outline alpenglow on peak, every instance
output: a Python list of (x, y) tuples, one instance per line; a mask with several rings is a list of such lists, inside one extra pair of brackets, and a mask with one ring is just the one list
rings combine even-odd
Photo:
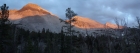
[(18, 14), (20, 14), (24, 17), (28, 16), (41, 15), (50, 15), (52, 14), (48, 11), (39, 6), (39, 5), (31, 3), (29, 3), (27, 4), (21, 8), (21, 9), (16, 12)]
[(44, 11), (48, 12), (48, 11), (39, 6), (39, 5), (31, 3), (29, 3), (24, 6), (19, 10), (20, 12), (23, 11), (28, 10), (37, 11), (41, 11), (46, 12)]

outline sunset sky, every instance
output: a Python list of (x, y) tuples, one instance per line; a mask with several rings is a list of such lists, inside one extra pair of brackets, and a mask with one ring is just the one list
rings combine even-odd
[(109, 22), (114, 22), (114, 18), (116, 17), (120, 19), (125, 18), (127, 21), (128, 19), (129, 26), (133, 25), (131, 24), (136, 25), (134, 21), (136, 21), (133, 19), (137, 16), (138, 17), (140, 17), (140, 0), (0, 0), (0, 5), (4, 4), (5, 2), (9, 7), (9, 9), (19, 9), (21, 8), (28, 3), (33, 3), (38, 5), (54, 14), (60, 17), (61, 18), (65, 19), (65, 9), (69, 7), (71, 7), (72, 10), (80, 16), (87, 17), (102, 23)]

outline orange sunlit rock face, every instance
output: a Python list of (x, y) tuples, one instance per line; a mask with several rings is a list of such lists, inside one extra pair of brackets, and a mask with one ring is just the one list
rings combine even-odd
[[(10, 20), (18, 20), (23, 18), (26, 17), (39, 15), (40, 16), (45, 15), (49, 15), (57, 17), (58, 16), (56, 16), (52, 14), (46, 10), (45, 10), (39, 6), (35, 4), (30, 3), (24, 6), (19, 10), (10, 10), (9, 13), (10, 14), (9, 17)], [(117, 29), (118, 28), (117, 25), (107, 22), (106, 24), (102, 24), (94, 20), (87, 18), (79, 16), (76, 16), (74, 17), (70, 20), (75, 20), (76, 21), (72, 22), (72, 26), (73, 25), (76, 27), (84, 29), (99, 28), (110, 28)], [(67, 22), (71, 21), (69, 20), (67, 20)], [(51, 21), (53, 21), (52, 19)]]
[(29, 16), (40, 15), (51, 14), (39, 6), (35, 4), (30, 3), (26, 5), (15, 13), (23, 14), (21, 15), (25, 16)]
[(103, 28), (103, 24), (100, 23), (95, 21), (88, 18), (85, 18), (80, 16), (76, 16), (71, 19), (75, 19), (75, 21), (71, 23), (75, 26), (81, 28)]
[(88, 28), (86, 29), (95, 28), (110, 28), (117, 29), (118, 28), (117, 25), (107, 22), (106, 24), (102, 24), (94, 20), (87, 18), (85, 18), (80, 16), (76, 16), (74, 17), (70, 20), (74, 20), (76, 21), (72, 22), (72, 26), (73, 25), (79, 28)]
[(11, 10), (9, 11), (10, 17), (9, 15), (10, 18), (9, 19), (13, 20), (20, 19), (24, 17), (31, 16), (41, 15), (45, 15), (50, 14), (48, 15), (52, 14), (46, 10), (45, 10), (39, 6), (35, 4), (30, 3), (28, 4), (24, 6), (22, 6), (24, 7), (19, 10)]

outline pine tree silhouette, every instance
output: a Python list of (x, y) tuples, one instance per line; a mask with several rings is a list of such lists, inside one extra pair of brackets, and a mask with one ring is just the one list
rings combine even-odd
[[(10, 30), (12, 28), (10, 26), (11, 26), (11, 24), (10, 21), (8, 20), (8, 17), (9, 17), (9, 11), (8, 8), (9, 8), (6, 4), (3, 4), (2, 6), (0, 6), (1, 11), (0, 11), (0, 51), (1, 53), (5, 53), (8, 52), (7, 50), (10, 49), (11, 46), (12, 44), (12, 40), (11, 39), (12, 39), (12, 36), (10, 36), (11, 35), (10, 33), (11, 33)], [(11, 51), (12, 51), (12, 48)], [(10, 52), (10, 51), (9, 52)]]

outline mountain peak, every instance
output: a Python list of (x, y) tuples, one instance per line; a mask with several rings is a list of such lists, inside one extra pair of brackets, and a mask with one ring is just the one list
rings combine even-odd
[(23, 8), (27, 8), (25, 7), (32, 8), (42, 8), (36, 4), (30, 3), (26, 4)]
[(32, 10), (38, 10), (43, 9), (41, 7), (36, 4), (30, 3), (29, 3), (24, 6), (23, 7), (23, 8), (19, 10), (19, 11)]
[(51, 13), (39, 6), (39, 5), (31, 3), (26, 4), (25, 6), (23, 6), (20, 10), (16, 11), (24, 16), (29, 16), (40, 15), (51, 14)]

